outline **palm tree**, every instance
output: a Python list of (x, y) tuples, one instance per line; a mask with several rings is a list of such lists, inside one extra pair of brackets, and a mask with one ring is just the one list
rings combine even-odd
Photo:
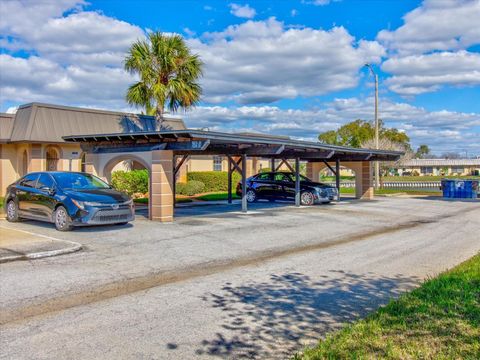
[(163, 128), (163, 115), (166, 107), (173, 112), (181, 108), (186, 110), (194, 106), (199, 102), (202, 91), (197, 81), (202, 74), (202, 68), (203, 64), (198, 55), (191, 53), (183, 38), (179, 35), (167, 35), (160, 32), (151, 32), (145, 40), (137, 40), (130, 48), (125, 59), (124, 66), (129, 73), (139, 75), (140, 80), (129, 87), (126, 96), (127, 102), (132, 105), (144, 107), (148, 115), (155, 115), (159, 129)]

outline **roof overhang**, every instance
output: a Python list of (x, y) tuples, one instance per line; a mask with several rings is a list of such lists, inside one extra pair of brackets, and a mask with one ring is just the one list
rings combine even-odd
[(333, 161), (337, 160), (346, 161), (396, 161), (402, 156), (404, 152), (354, 148), (330, 145), (317, 142), (304, 141), (259, 134), (238, 134), (187, 129), (150, 132), (142, 132), (107, 134), (66, 136), (62, 138), (66, 141), (80, 143), (83, 150), (88, 152), (99, 153), (132, 152), (158, 150), (171, 150), (177, 155), (246, 155), (256, 157), (283, 158), (298, 158), (309, 161)]

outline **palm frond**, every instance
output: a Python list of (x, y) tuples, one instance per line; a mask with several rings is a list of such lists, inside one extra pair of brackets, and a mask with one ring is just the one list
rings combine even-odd
[(197, 105), (203, 92), (197, 81), (202, 75), (203, 63), (197, 54), (191, 53), (182, 36), (178, 35), (167, 35), (160, 32), (151, 32), (145, 40), (137, 40), (130, 48), (125, 58), (124, 66), (126, 71), (139, 76), (140, 81), (130, 86), (127, 92), (126, 98), (129, 104), (146, 107), (147, 113), (155, 111), (156, 115), (161, 116), (165, 107), (174, 112), (181, 108), (187, 109)]

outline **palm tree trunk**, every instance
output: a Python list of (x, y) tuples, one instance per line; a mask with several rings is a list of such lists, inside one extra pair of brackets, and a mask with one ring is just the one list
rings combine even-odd
[(163, 128), (163, 123), (164, 119), (163, 114), (163, 103), (162, 105), (158, 104), (156, 108), (155, 119), (157, 124), (157, 128), (158, 130), (162, 130)]

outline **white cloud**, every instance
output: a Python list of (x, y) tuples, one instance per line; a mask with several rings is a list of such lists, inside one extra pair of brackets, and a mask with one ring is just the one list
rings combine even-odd
[[(6, 34), (19, 38), (23, 49), (33, 49), (39, 54), (46, 58), (53, 59), (63, 63), (72, 63), (94, 65), (102, 64), (107, 65), (118, 64), (123, 58), (125, 51), (133, 41), (143, 36), (143, 31), (139, 28), (126, 22), (114, 19), (95, 12), (75, 12), (63, 17), (53, 17), (45, 19), (37, 24), (24, 21), (20, 21), (20, 25), (11, 27), (6, 29)], [(2, 44), (8, 49), (8, 44)], [(81, 58), (77, 58), (80, 54)]]
[(330, 3), (330, 0), (315, 0), (312, 2), (316, 5), (322, 6), (326, 5)]
[(229, 4), (231, 14), (232, 14), (237, 17), (250, 19), (254, 18), (256, 14), (256, 10), (255, 9), (250, 7), (248, 4), (244, 5), (243, 6), (235, 3), (230, 3), (232, 4)]
[(125, 90), (134, 80), (120, 68), (100, 67), (91, 67), (87, 69), (76, 65), (63, 66), (53, 61), (35, 56), (30, 57), (26, 59), (13, 57), (6, 54), (0, 54), (0, 67), (2, 71), (2, 82), (0, 86), (3, 101), (12, 101), (18, 103), (37, 101), (65, 104), (65, 103), (86, 104), (103, 108), (124, 106), (123, 98)]
[(47, 19), (61, 17), (67, 10), (74, 11), (80, 11), (85, 4), (86, 6), (86, 1), (82, 0), (60, 0), (50, 1), (28, 0), (4, 0), (0, 2), (0, 9), (3, 16), (0, 17), (0, 30), (2, 34), (7, 33), (22, 33), (25, 28), (30, 27), (33, 29), (40, 25)]
[[(4, 40), (2, 44), (7, 50), (20, 44), (22, 49), (33, 52), (31, 56), (25, 58), (4, 54), (0, 55), (0, 66), (2, 70), (2, 81), (0, 85), (2, 101), (18, 103), (36, 101), (98, 106), (96, 107), (123, 106), (125, 90), (134, 79), (123, 70), (123, 59), (126, 51), (132, 42), (145, 34), (140, 28), (125, 22), (92, 11), (82, 11), (83, 1), (34, 2), (24, 1), (2, 1), (2, 10), (13, 11), (10, 17), (1, 16), (1, 27), (3, 36), (15, 39), (15, 43)], [(32, 15), (31, 19), (25, 21), (25, 14)]]
[(392, 91), (396, 92), (403, 95), (414, 95), (438, 90), (442, 86), (446, 85), (461, 86), (476, 86), (480, 85), (480, 54), (463, 51), (457, 52), (446, 52), (423, 55), (414, 55), (403, 57), (396, 57), (386, 60), (382, 65), (382, 70), (394, 75), (387, 79), (386, 83)]
[[(320, 132), (336, 129), (345, 123), (358, 119), (373, 120), (373, 98), (364, 99), (352, 98), (336, 99), (317, 108), (307, 109), (282, 109), (275, 106), (246, 106), (234, 107), (212, 106), (202, 106), (188, 113), (185, 117), (188, 127), (208, 128), (212, 130), (242, 131), (261, 132), (281, 135), (285, 135), (308, 140), (315, 140)], [(410, 136), (414, 147), (424, 143), (431, 145), (433, 149), (439, 152), (450, 150), (458, 152), (468, 148), (470, 153), (480, 153), (480, 144), (476, 138), (468, 135), (476, 126), (480, 126), (480, 114), (449, 111), (430, 111), (404, 103), (393, 102), (382, 98), (380, 102), (380, 116), (387, 126), (394, 127), (406, 132)]]
[(480, 28), (479, 24), (480, 14), (480, 0), (425, 0), (421, 6), (408, 13), (404, 17), (404, 25), (393, 31), (384, 30), (379, 33), (377, 39), (388, 46), (390, 49), (406, 55), (422, 53), (434, 50), (454, 50), (467, 49), (469, 46), (480, 43)]
[(386, 82), (390, 90), (405, 96), (411, 96), (423, 93), (436, 91), (445, 86), (476, 86), (480, 84), (480, 55), (476, 52), (468, 52), (469, 47), (480, 43), (480, 28), (478, 24), (480, 17), (480, 0), (425, 0), (421, 5), (404, 16), (404, 24), (395, 30), (391, 31), (383, 30), (377, 35), (377, 40), (389, 49), (390, 57), (382, 66), (382, 70), (393, 75)]
[(385, 50), (376, 42), (362, 40), (356, 41), (344, 27), (335, 27), (328, 31), (309, 28), (289, 28), (274, 18), (263, 21), (248, 21), (242, 24), (230, 26), (221, 32), (207, 33), (201, 38), (188, 40), (194, 52), (199, 53), (205, 64), (203, 84), (206, 100), (213, 103), (231, 100), (244, 104), (263, 102), (268, 103), (281, 99), (303, 96), (313, 96), (355, 87), (358, 81), (358, 71), (365, 62), (378, 63)]
[(318, 6), (325, 6), (333, 2), (339, 2), (343, 0), (302, 0), (303, 3), (310, 4)]

